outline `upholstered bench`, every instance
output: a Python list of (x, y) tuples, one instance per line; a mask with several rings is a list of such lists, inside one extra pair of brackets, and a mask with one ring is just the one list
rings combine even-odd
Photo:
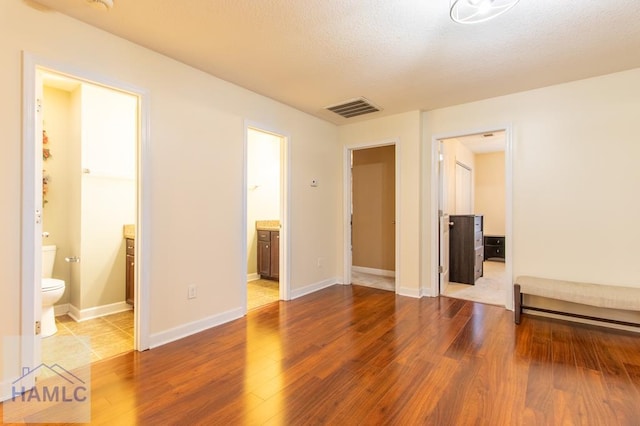
[(596, 284), (549, 279), (530, 276), (518, 276), (514, 285), (514, 303), (515, 323), (520, 324), (522, 310), (526, 309), (580, 318), (624, 325), (640, 327), (640, 323), (636, 323), (589, 316), (523, 305), (523, 295), (525, 294), (598, 307), (631, 311), (640, 311), (640, 288)]

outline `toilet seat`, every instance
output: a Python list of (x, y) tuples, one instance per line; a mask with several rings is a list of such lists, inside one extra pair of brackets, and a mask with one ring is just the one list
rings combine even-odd
[(42, 288), (41, 286), (42, 291), (52, 291), (60, 289), (65, 287), (65, 283), (63, 280), (50, 278), (42, 278), (41, 283)]

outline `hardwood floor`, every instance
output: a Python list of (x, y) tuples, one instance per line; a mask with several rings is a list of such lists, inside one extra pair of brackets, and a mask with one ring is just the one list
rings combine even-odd
[(280, 424), (517, 425), (583, 424), (596, 425), (638, 425), (640, 420), (640, 335), (525, 315), (520, 326), (513, 325), (513, 313), (504, 308), (448, 298), (406, 298), (387, 291), (357, 286), (335, 286), (287, 303), (281, 302), (249, 313), (247, 317), (143, 353), (130, 352), (92, 365), (92, 419), (94, 424), (205, 424), (209, 425)]

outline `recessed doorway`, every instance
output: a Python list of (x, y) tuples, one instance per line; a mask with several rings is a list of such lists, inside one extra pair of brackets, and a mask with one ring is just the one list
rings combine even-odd
[(286, 247), (283, 237), (285, 233), (286, 189), (285, 180), (286, 137), (277, 133), (266, 131), (257, 127), (248, 126), (246, 130), (246, 199), (247, 273), (246, 296), (247, 310), (251, 310), (286, 299), (286, 261), (285, 257)]
[(384, 143), (363, 144), (347, 147), (345, 153), (345, 195), (345, 283), (360, 285), (396, 292), (398, 279), (398, 239), (396, 222), (397, 214), (398, 181), (397, 176), (397, 145), (394, 140)]
[(434, 139), (432, 150), (437, 159), (436, 179), (437, 203), (433, 213), (437, 219), (437, 228), (434, 251), (437, 255), (438, 274), (435, 294), (509, 307), (510, 242), (511, 212), (509, 207), (511, 183), (509, 129), (502, 129), (458, 136), (441, 137)]

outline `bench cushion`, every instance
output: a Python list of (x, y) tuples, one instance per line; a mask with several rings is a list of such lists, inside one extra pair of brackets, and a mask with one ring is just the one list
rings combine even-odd
[(519, 276), (515, 282), (521, 286), (521, 293), (543, 297), (599, 307), (635, 311), (640, 311), (640, 288), (576, 282), (541, 278), (529, 276)]

